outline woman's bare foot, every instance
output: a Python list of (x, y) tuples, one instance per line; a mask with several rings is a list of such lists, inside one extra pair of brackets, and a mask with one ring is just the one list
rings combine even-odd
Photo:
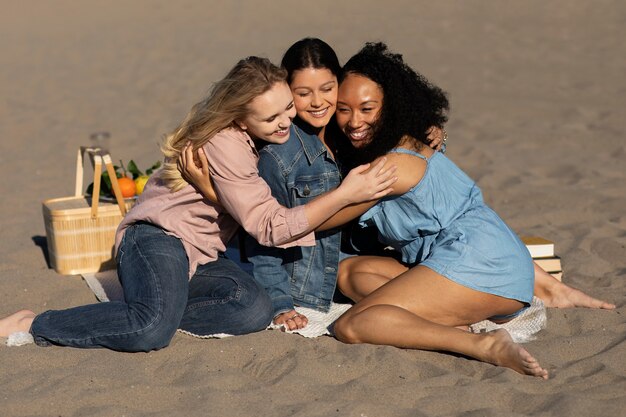
[(277, 325), (282, 325), (288, 330), (292, 331), (304, 328), (308, 323), (308, 318), (294, 310), (290, 310), (290, 311), (280, 314), (274, 318), (273, 322)]
[(0, 337), (7, 337), (11, 334), (17, 332), (28, 332), (34, 319), (36, 315), (35, 313), (29, 310), (21, 310), (0, 320)]
[(546, 307), (561, 308), (581, 307), (599, 309), (615, 309), (615, 305), (592, 297), (581, 291), (567, 285), (558, 280), (535, 264), (535, 295), (543, 301)]
[(500, 329), (484, 334), (485, 350), (485, 357), (480, 359), (493, 364), (509, 368), (519, 373), (539, 377), (544, 379), (548, 379), (548, 371), (540, 366), (539, 362), (527, 351), (521, 346), (515, 343), (507, 331), (503, 329)]
[(566, 308), (579, 307), (599, 309), (615, 309), (615, 305), (595, 298), (579, 290), (562, 283), (553, 285), (543, 298), (539, 297), (543, 300), (546, 307), (561, 308)]

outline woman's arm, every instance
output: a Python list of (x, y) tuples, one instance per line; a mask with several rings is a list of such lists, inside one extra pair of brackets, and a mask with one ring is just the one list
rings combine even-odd
[[(218, 198), (210, 178), (208, 164), (203, 148), (198, 148), (198, 161), (193, 156), (193, 152), (189, 142), (184, 149), (177, 163), (179, 170), (186, 181), (191, 184), (205, 197), (210, 201), (214, 203), (219, 203)], [(343, 209), (330, 219), (319, 226), (316, 230), (328, 230), (342, 225), (354, 219), (362, 214), (378, 202), (380, 200), (374, 200), (364, 203), (351, 205)], [(428, 131), (429, 146), (436, 150), (440, 150), (446, 145), (447, 135), (445, 130), (433, 125)]]
[[(321, 231), (330, 229), (341, 226), (358, 217), (376, 204), (380, 200), (374, 200), (348, 206), (342, 209), (326, 221), (319, 226), (316, 230)], [(427, 138), (429, 141), (429, 145), (432, 149), (444, 152), (447, 139), (447, 134), (445, 130), (436, 126), (431, 126), (427, 132)], [(397, 195), (407, 191), (410, 187), (402, 187), (397, 183), (393, 185), (394, 191), (389, 195)], [(388, 163), (393, 162), (389, 159)], [(375, 161), (376, 163), (380, 158)], [(404, 191), (400, 189), (404, 188)]]
[[(381, 198), (391, 192), (390, 186), (395, 182), (394, 168), (386, 167), (383, 160), (367, 172), (367, 166), (357, 167), (348, 175), (341, 186), (320, 198), (305, 205), (288, 209), (281, 206), (272, 196), (268, 185), (259, 177), (253, 148), (233, 132), (221, 132), (204, 145), (204, 153), (198, 155), (201, 167), (189, 162), (193, 160), (193, 150), (187, 147), (183, 152), (187, 153), (186, 175), (200, 190), (207, 189), (206, 183), (212, 180), (216, 194), (222, 206), (243, 228), (263, 245), (272, 246), (302, 244), (311, 245), (314, 237), (307, 235), (329, 217), (345, 206), (362, 201)], [(300, 238), (306, 238), (306, 243), (301, 242), (291, 243)]]
[[(202, 148), (198, 148), (198, 164), (193, 157), (193, 150), (191, 146), (187, 145), (181, 154), (178, 163), (178, 167), (184, 179), (195, 187), (205, 198), (214, 203), (220, 203), (214, 188), (209, 171), (209, 164)], [(349, 205), (345, 207), (315, 229), (319, 231), (329, 230), (343, 225), (359, 216), (376, 204), (379, 200), (378, 199), (362, 203)], [(281, 200), (276, 193), (278, 191), (273, 189), (273, 194), (282, 205), (286, 205), (286, 202)], [(276, 166), (276, 174), (270, 174), (267, 169), (264, 175), (279, 175), (279, 168)], [(260, 172), (263, 168), (259, 166)]]
[(350, 205), (340, 210), (314, 230), (321, 231), (329, 230), (343, 225), (365, 213), (368, 209), (374, 206), (380, 200), (374, 200), (372, 201)]
[[(396, 167), (396, 173), (397, 181), (393, 184), (392, 189), (388, 196), (403, 194), (417, 184), (422, 178), (426, 168), (426, 164), (423, 160), (418, 160), (414, 157), (396, 153), (392, 153), (385, 156), (387, 163)], [(374, 200), (350, 205), (340, 210), (319, 226), (316, 230), (321, 231), (330, 229), (341, 226), (358, 217), (379, 202), (379, 200)], [(383, 157), (375, 160), (372, 164), (379, 163)]]

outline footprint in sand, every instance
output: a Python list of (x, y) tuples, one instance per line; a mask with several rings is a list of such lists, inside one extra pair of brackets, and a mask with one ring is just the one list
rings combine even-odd
[(243, 372), (256, 378), (273, 383), (274, 383), (280, 380), (286, 375), (293, 372), (297, 364), (296, 353), (295, 351), (289, 351), (278, 358), (266, 359), (258, 358), (253, 358), (243, 366)]

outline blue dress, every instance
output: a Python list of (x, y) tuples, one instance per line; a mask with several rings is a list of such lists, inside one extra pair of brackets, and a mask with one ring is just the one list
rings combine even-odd
[(392, 152), (413, 155), (427, 161), (427, 168), (420, 182), (404, 194), (383, 199), (360, 217), (361, 226), (375, 225), (379, 230), (379, 240), (401, 252), (403, 262), (412, 265), (421, 264), (457, 283), (473, 289), (530, 304), (534, 287), (534, 267), (529, 252), (517, 236), (492, 209), (484, 203), (480, 189), (467, 175), (442, 153), (436, 151), (429, 159), (419, 153), (396, 147)]

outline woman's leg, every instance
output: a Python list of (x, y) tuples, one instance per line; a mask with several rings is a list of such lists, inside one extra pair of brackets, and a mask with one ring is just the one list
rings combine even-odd
[(378, 256), (355, 256), (340, 261), (337, 279), (337, 285), (340, 291), (346, 296), (355, 302), (360, 300), (391, 280), (408, 270), (408, 268), (393, 258), (382, 257)]
[(603, 309), (614, 309), (615, 305), (592, 297), (579, 290), (568, 286), (555, 278), (540, 267), (535, 262), (534, 266), (535, 272), (535, 283), (534, 292), (537, 297), (543, 300), (546, 307), (564, 308), (581, 307)]
[(217, 260), (204, 265), (199, 266), (190, 283), (187, 305), (180, 325), (181, 329), (200, 335), (208, 335), (222, 333), (237, 335), (250, 333), (265, 329), (269, 324), (272, 318), (272, 306), (271, 301), (264, 289), (260, 287), (252, 277), (233, 262), (223, 256), (219, 256)]
[(397, 346), (403, 348), (450, 351), (466, 355), (483, 361), (510, 368), (521, 373), (547, 378), (547, 372), (524, 348), (514, 343), (506, 331), (499, 331), (482, 334), (472, 334), (459, 329), (454, 326), (471, 324), (495, 315), (513, 313), (523, 306), (520, 302), (473, 290), (456, 283), (423, 266), (417, 266), (392, 280), (358, 302), (335, 322), (334, 332), (339, 340), (349, 343), (366, 343)]
[[(389, 281), (407, 270), (405, 266), (394, 259), (374, 256), (357, 256), (345, 259), (339, 264), (338, 285), (341, 292), (354, 301), (358, 301)], [(560, 308), (567, 308), (578, 307), (604, 309), (614, 309), (616, 305), (592, 297), (581, 291), (567, 285), (558, 280), (534, 263), (535, 277), (534, 295), (541, 299), (547, 307)]]
[(53, 344), (85, 348), (102, 347), (123, 351), (147, 351), (161, 348), (168, 345), (180, 322), (186, 304), (188, 285), (188, 263), (185, 251), (179, 239), (165, 234), (162, 229), (148, 224), (139, 224), (128, 227), (118, 253), (118, 273), (124, 292), (125, 302), (107, 302), (83, 306), (60, 311), (49, 311), (37, 316), (30, 327), (36, 342), (41, 345)]

